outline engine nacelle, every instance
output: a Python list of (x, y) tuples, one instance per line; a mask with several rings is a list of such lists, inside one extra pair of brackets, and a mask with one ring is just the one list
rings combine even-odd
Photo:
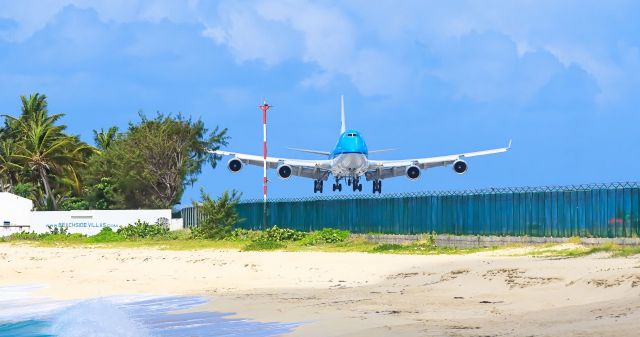
[(453, 164), (453, 170), (458, 174), (463, 174), (467, 171), (468, 167), (467, 163), (465, 161), (461, 160), (456, 160)]
[(232, 173), (236, 173), (240, 171), (243, 167), (243, 165), (242, 161), (236, 158), (233, 158), (228, 161), (227, 167)]
[(278, 166), (277, 171), (279, 177), (283, 179), (287, 179), (291, 177), (292, 173), (292, 169), (291, 166), (282, 164), (284, 165), (282, 165)]
[(407, 167), (405, 174), (406, 174), (407, 178), (411, 180), (415, 180), (419, 178), (421, 173), (421, 171), (419, 167), (414, 165)]

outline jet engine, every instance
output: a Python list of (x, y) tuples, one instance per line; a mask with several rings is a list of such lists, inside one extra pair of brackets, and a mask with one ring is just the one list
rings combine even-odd
[(467, 163), (465, 161), (461, 160), (456, 160), (453, 164), (453, 170), (458, 174), (463, 174), (467, 171), (468, 167)]
[(283, 164), (283, 165), (278, 166), (277, 171), (278, 174), (280, 178), (285, 179), (291, 178), (292, 170), (291, 166)]
[(413, 165), (408, 167), (407, 168), (405, 173), (408, 178), (408, 179), (413, 180), (418, 179), (421, 173), (420, 168), (417, 166)]
[(236, 158), (233, 158), (229, 160), (227, 166), (229, 170), (233, 173), (237, 173), (238, 172), (242, 169), (243, 165), (242, 161)]

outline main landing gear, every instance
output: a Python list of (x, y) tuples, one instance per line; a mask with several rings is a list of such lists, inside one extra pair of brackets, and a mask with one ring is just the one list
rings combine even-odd
[(321, 180), (315, 180), (314, 183), (314, 193), (320, 192), (318, 193), (323, 193), (323, 181)]
[(373, 193), (375, 194), (376, 192), (380, 194), (382, 193), (382, 181), (380, 180), (374, 180), (373, 183)]

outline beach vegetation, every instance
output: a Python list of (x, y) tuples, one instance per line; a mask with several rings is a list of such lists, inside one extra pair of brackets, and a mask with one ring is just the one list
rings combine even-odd
[(95, 235), (87, 237), (87, 242), (92, 243), (100, 243), (117, 242), (121, 242), (126, 240), (127, 238), (119, 233), (115, 232), (112, 228), (108, 227), (103, 227), (99, 233)]
[(49, 234), (54, 235), (67, 235), (69, 234), (68, 229), (68, 227), (60, 226), (48, 225), (47, 227), (49, 231), (48, 235)]
[(126, 226), (119, 228), (116, 233), (120, 235), (126, 239), (137, 239), (154, 238), (165, 237), (169, 232), (169, 228), (163, 224), (151, 224), (145, 221), (138, 220), (134, 224), (130, 224)]
[(224, 240), (229, 241), (249, 241), (257, 239), (261, 234), (261, 232), (259, 231), (249, 230), (241, 228), (235, 228), (229, 235), (224, 238)]
[(537, 247), (529, 251), (515, 255), (524, 255), (540, 257), (561, 258), (570, 258), (581, 257), (599, 253), (614, 257), (626, 257), (640, 254), (640, 246), (624, 246), (615, 244), (612, 242), (608, 242), (602, 244), (589, 246), (576, 244), (566, 245), (549, 245)]
[(263, 231), (261, 231), (257, 239), (263, 241), (281, 242), (288, 241), (298, 241), (304, 239), (306, 235), (306, 233), (292, 229), (286, 228), (280, 228), (274, 225), (274, 226)]
[(256, 251), (277, 250), (286, 248), (286, 244), (282, 242), (273, 241), (269, 240), (259, 239), (250, 242), (242, 248), (242, 251)]
[(199, 204), (193, 202), (198, 208), (199, 215), (201, 219), (199, 226), (192, 229), (193, 236), (197, 238), (208, 239), (215, 239), (222, 240), (231, 236), (234, 230), (234, 226), (238, 224), (241, 220), (236, 210), (236, 206), (240, 198), (240, 194), (236, 191), (226, 191), (216, 200), (213, 199), (201, 188), (201, 200)]
[(306, 235), (303, 240), (303, 244), (309, 246), (323, 244), (334, 244), (344, 242), (349, 238), (350, 231), (346, 230), (342, 230), (329, 228), (325, 228), (318, 231), (311, 232)]

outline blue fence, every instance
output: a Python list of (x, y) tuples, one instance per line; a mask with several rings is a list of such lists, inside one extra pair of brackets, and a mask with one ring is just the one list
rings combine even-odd
[[(272, 200), (268, 204), (268, 226), (276, 225), (299, 230), (310, 231), (328, 227), (348, 230), (355, 233), (383, 233), (406, 234), (426, 233), (434, 231), (439, 234), (472, 235), (548, 236), (561, 237), (579, 236), (588, 237), (637, 237), (640, 224), (640, 183), (612, 183), (570, 186), (507, 188), (466, 191), (444, 191), (389, 195), (338, 196)], [(242, 201), (237, 207), (240, 216), (245, 219), (239, 226), (250, 229), (263, 229), (263, 204), (261, 200)], [(198, 218), (197, 209), (187, 208), (182, 211), (186, 226), (197, 226)]]

